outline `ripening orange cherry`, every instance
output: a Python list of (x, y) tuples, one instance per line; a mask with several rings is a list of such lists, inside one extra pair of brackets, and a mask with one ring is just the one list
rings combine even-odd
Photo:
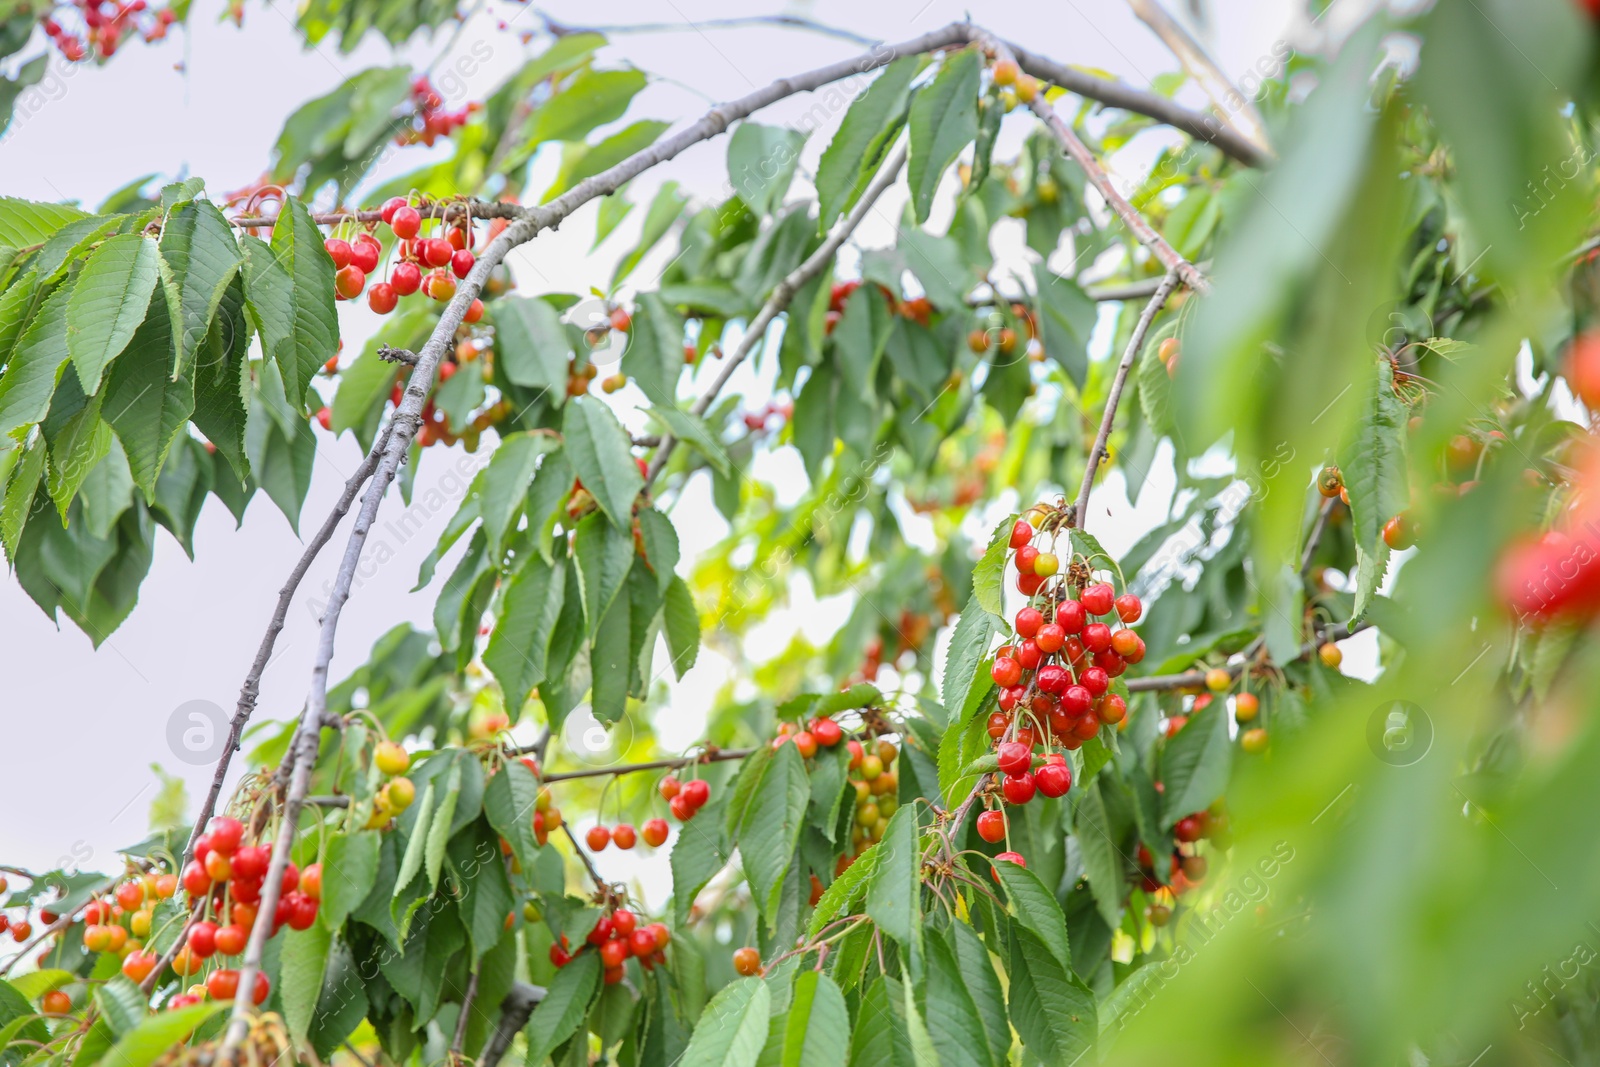
[(1319, 658), (1324, 667), (1331, 669), (1336, 669), (1342, 664), (1342, 650), (1334, 642), (1326, 642), (1319, 647), (1318, 652)]
[(378, 745), (374, 754), (374, 761), (381, 773), (391, 776), (404, 773), (409, 767), (410, 756), (401, 745), (392, 741), (385, 741)]
[(748, 977), (760, 974), (762, 967), (760, 952), (754, 947), (745, 946), (736, 950), (733, 955), (734, 968), (739, 975)]

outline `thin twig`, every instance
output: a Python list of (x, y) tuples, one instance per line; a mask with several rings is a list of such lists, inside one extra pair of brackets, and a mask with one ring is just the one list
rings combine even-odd
[(745, 28), (765, 25), (809, 31), (868, 47), (880, 43), (878, 39), (800, 16), (788, 15), (766, 15), (704, 19), (696, 22), (690, 21), (599, 25), (578, 25), (560, 22), (538, 8), (531, 11), (543, 21), (547, 30), (558, 37), (581, 33), (593, 33), (608, 36), (627, 33), (659, 33), (692, 30), (699, 33), (708, 30)]
[(277, 603), (252, 665), (242, 686), (227, 738), (206, 797), (201, 806), (177, 870), (179, 874), (193, 857), (196, 844), (215, 810), (234, 752), (238, 749), (243, 730), (254, 710), (263, 673), (271, 660), (276, 640), (285, 625), (289, 608), (302, 580), (349, 510), (356, 496), (375, 470), (380, 456), (388, 442), (392, 427), (392, 421), (384, 429), (365, 458), (346, 482), (340, 496), (322, 525), (311, 538), (279, 592)]
[(753, 748), (739, 749), (723, 749), (685, 757), (669, 758), (611, 767), (545, 774), (542, 779), (545, 783), (596, 777), (617, 776), (646, 771), (687, 767), (700, 764), (743, 759), (755, 752)]
[(379, 346), (377, 354), (380, 361), (396, 363), (414, 367), (417, 362), (417, 355), (410, 350), (392, 347), (386, 344)]
[(450, 1048), (452, 1057), (459, 1056), (463, 1048), (473, 1003), (478, 991), (480, 975), (480, 967), (474, 966), (471, 971), (468, 985), (463, 998), (453, 1039)]
[(1198, 82), (1223, 120), (1254, 145), (1263, 156), (1270, 159), (1274, 154), (1261, 115), (1250, 98), (1239, 92), (1193, 35), (1154, 0), (1127, 0), (1133, 11), (1170, 49), (1188, 74)]
[[(1171, 675), (1161, 675), (1127, 679), (1127, 687), (1130, 692), (1164, 691), (1176, 689), (1205, 687), (1207, 671), (1195, 670)], [(1321, 639), (1304, 644), (1295, 658), (1296, 661), (1310, 657), (1324, 642), (1343, 640), (1370, 627), (1372, 623), (1363, 621), (1353, 626), (1341, 626), (1333, 627), (1323, 634)], [(1246, 656), (1225, 668), (1233, 678), (1239, 677), (1252, 661), (1252, 657)]]
[[(839, 249), (865, 218), (883, 192), (896, 181), (907, 157), (907, 149), (903, 143), (884, 164), (847, 217), (839, 223), (819, 247), (803, 262), (777, 284), (762, 307), (747, 325), (736, 348), (729, 355), (715, 378), (690, 410), (698, 417), (708, 410), (735, 371), (762, 340), (771, 322), (788, 307), (800, 289), (830, 265)], [(652, 459), (645, 478), (646, 487), (652, 484), (664, 468), (676, 444), (675, 438), (667, 433)]]
[[(1034, 95), (1028, 106), (1051, 131), (1068, 155), (1076, 161), (1109, 207), (1129, 228), (1139, 243), (1149, 249), (1167, 271), (1176, 272), (1186, 286), (1202, 294), (1209, 290), (1209, 284), (1201, 273), (1157, 233), (1116, 187), (1105, 170), (1067, 122), (1063, 120), (1041, 90)], [(1020, 62), (1006, 44), (990, 36), (980, 36), (980, 40), (998, 58)]]
[(1324, 533), (1337, 498), (1325, 498), (1319, 511), (1318, 516), (1308, 537), (1302, 555), (1299, 571), (1302, 578), (1308, 575), (1311, 563)]
[(1098, 433), (1087, 459), (1085, 472), (1074, 510), (1074, 521), (1079, 530), (1086, 527), (1088, 513), (1087, 508), (1095, 476), (1106, 449), (1125, 384), (1133, 364), (1142, 349), (1145, 338), (1155, 316), (1165, 304), (1180, 280), (1176, 271), (1171, 271), (1162, 280), (1141, 313), (1113, 378)]

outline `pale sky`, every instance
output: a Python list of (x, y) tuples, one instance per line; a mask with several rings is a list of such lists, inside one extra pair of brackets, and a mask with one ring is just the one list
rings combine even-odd
[[(195, 532), (195, 563), (162, 531), (137, 609), (99, 650), (65, 618), (58, 632), (11, 578), (0, 581), (0, 664), (7, 678), (6, 740), (0, 748), (0, 861), (41, 869), (74, 860), (87, 869), (110, 869), (115, 849), (144, 836), (156, 762), (188, 779), (193, 812), (213, 769), (180, 763), (167, 744), (169, 718), (186, 701), (211, 701), (230, 713), (278, 592), (302, 547), (274, 506), (258, 493), (239, 531), (219, 501), (209, 500)], [(187, 32), (158, 46), (127, 46), (106, 68), (69, 68), (0, 144), (0, 194), (95, 205), (110, 191), (142, 173), (201, 175), (213, 196), (249, 184), (265, 170), (281, 122), (292, 109), (364, 68), (404, 61), (426, 67), (445, 42), (418, 42), (397, 57), (373, 34), (350, 56), (329, 45), (303, 52), (288, 19), (291, 5), (250, 3), (243, 30), (215, 21), (222, 4), (200, 0)], [(775, 12), (798, 13), (894, 42), (966, 16), (1059, 60), (1100, 68), (1141, 86), (1176, 63), (1119, 0), (1071, 0), (1050, 4), (977, 3), (970, 0), (832, 0), (787, 6), (708, 0), (544, 5), (560, 21), (579, 24), (601, 9), (608, 23), (674, 22)], [(794, 30), (762, 28), (619, 35), (602, 56), (657, 75), (624, 119), (693, 120), (715, 102), (860, 51), (849, 43)], [(374, 537), (385, 537), (396, 557), (363, 583), (344, 612), (332, 674), (336, 681), (365, 659), (373, 639), (401, 620), (427, 626), (436, 589), (410, 595), (418, 565), (459, 500), (459, 490), (409, 540), (382, 531), (403, 509), (392, 491)], [(531, 293), (605, 286), (616, 257), (631, 244), (640, 211), (592, 257), (593, 205), (511, 258), (520, 288)], [(292, 718), (304, 700), (318, 624), (307, 602), (330, 582), (348, 522), (302, 585), (264, 683), (257, 717)], [(1291, 0), (1230, 0), (1218, 6), (1214, 53), (1224, 71), (1239, 80), (1289, 32)], [(525, 58), (515, 35), (495, 32), (498, 18), (532, 29), (536, 18), (522, 4), (494, 2), (463, 31), (436, 70), (456, 69), (457, 58), (491, 52), (450, 106), (481, 97)], [(1133, 509), (1115, 481), (1096, 495), (1102, 540), (1124, 547), (1160, 518), (1172, 483), (1169, 469)], [(702, 728), (703, 698), (726, 678), (726, 664), (706, 654), (674, 693), (663, 742), (688, 745)], [(823, 641), (845, 611), (818, 604), (801, 587), (793, 604), (756, 633), (747, 654), (758, 660), (782, 648), (796, 626)], [(726, 140), (701, 146), (635, 183), (635, 195), (670, 177), (704, 200), (721, 195)], [(324, 436), (301, 527), (315, 529), (360, 456), (352, 439)], [(726, 532), (698, 482), (676, 513), (687, 572), (695, 555)], [(420, 469), (418, 498), (459, 464), (469, 474), (485, 457), (431, 449)], [(362, 301), (340, 306), (347, 352), (357, 351), (376, 324)], [(892, 190), (859, 240), (866, 245), (885, 242), (905, 197)], [(799, 459), (788, 449), (761, 468), (792, 494), (801, 488)], [(423, 164), (424, 149), (395, 154), (378, 173), (381, 180)], [(807, 108), (797, 99), (756, 116), (778, 124)], [(614, 850), (602, 857), (606, 875), (623, 879), (635, 873)], [(747, 374), (731, 385), (763, 400), (765, 386)], [(1000, 232), (996, 252), (1017, 253), (1021, 237)], [(660, 263), (647, 260), (632, 280), (646, 288)], [(813, 138), (802, 166), (813, 163), (832, 130)], [(554, 173), (552, 156), (536, 166), (535, 190)]]

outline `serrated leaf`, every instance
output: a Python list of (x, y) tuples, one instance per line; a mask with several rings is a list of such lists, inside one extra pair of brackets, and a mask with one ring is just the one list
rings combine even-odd
[(19, 438), (25, 428), (43, 419), (49, 410), (50, 402), (69, 355), (66, 336), (66, 311), (70, 292), (69, 283), (58, 288), (47, 297), (37, 313), (22, 333), (0, 377), (0, 450), (16, 447), (4, 438)]
[(581, 481), (614, 525), (631, 533), (632, 506), (643, 486), (643, 479), (632, 454), (630, 437), (609, 407), (597, 400), (578, 396), (566, 405), (563, 426), (566, 454)]
[(882, 163), (888, 140), (904, 120), (911, 82), (926, 60), (918, 56), (903, 56), (890, 63), (850, 106), (832, 140), (818, 163), (816, 181), (819, 203), (819, 230), (825, 230), (856, 201)]
[(908, 804), (895, 810), (882, 839), (871, 851), (878, 853), (867, 889), (865, 905), (866, 914), (887, 934), (903, 945), (909, 946), (917, 936), (920, 919), (920, 859), (915, 805)]
[(1116, 928), (1120, 922), (1121, 905), (1125, 890), (1122, 859), (1116, 842), (1111, 837), (1110, 822), (1098, 780), (1085, 781), (1076, 807), (1073, 831), (1091, 891), (1101, 916), (1109, 927)]
[(734, 131), (729, 140), (727, 166), (734, 193), (759, 217), (770, 213), (783, 199), (791, 182), (805, 138), (800, 131), (782, 127), (766, 126), (744, 119)]
[(437, 890), (439, 877), (450, 836), (458, 802), (462, 795), (461, 788), (462, 773), (460, 760), (453, 760), (446, 777), (437, 807), (429, 823), (424, 856), (424, 863), (431, 890)]
[(794, 745), (784, 745), (779, 748), (768, 764), (741, 820), (737, 840), (744, 867), (758, 911), (766, 920), (770, 929), (774, 925), (779, 895), (784, 877), (793, 861), (810, 796), (810, 790), (803, 759)]
[(1160, 761), (1160, 779), (1163, 783), (1162, 804), (1162, 828), (1168, 829), (1185, 816), (1205, 809), (1222, 794), (1226, 787), (1231, 769), (1233, 748), (1228, 735), (1227, 712), (1224, 703), (1218, 699), (1190, 718), (1185, 726), (1165, 742)]
[(230, 225), (213, 203), (203, 198), (185, 202), (167, 217), (163, 225), (158, 258), (163, 283), (168, 289), (168, 312), (172, 317), (173, 359), (170, 376), (190, 376), (196, 350), (206, 334), (223, 293), (241, 263), (241, 253)]
[(657, 405), (645, 410), (646, 415), (664, 430), (693, 448), (705, 458), (712, 468), (725, 477), (731, 476), (733, 472), (731, 460), (719, 441), (715, 438), (703, 419), (675, 407)]
[(686, 923), (695, 897), (708, 881), (725, 866), (731, 856), (731, 848), (718, 811), (714, 805), (682, 825), (670, 853), (675, 921), (680, 926)]
[(944, 65), (932, 82), (918, 90), (911, 103), (909, 114), (910, 153), (908, 171), (912, 203), (918, 224), (925, 223), (929, 216), (935, 192), (945, 172), (965, 147), (974, 140), (978, 132), (977, 101), (982, 57), (974, 50), (965, 50), (945, 58)]
[(1033, 931), (1056, 956), (1063, 966), (1070, 967), (1071, 961), (1065, 917), (1061, 907), (1054, 895), (1033, 871), (1014, 863), (997, 863), (994, 868), (1005, 891), (1009, 910), (1017, 922)]
[(1044, 1063), (1062, 1067), (1079, 1062), (1094, 1046), (1098, 1033), (1095, 997), (1027, 927), (1011, 925), (1008, 970), (1010, 980), (1008, 1001), (1012, 1023), (1028, 1051)]
[(956, 921), (951, 923), (952, 945), (955, 951), (963, 983), (970, 992), (985, 1034), (991, 1059), (997, 1064), (1006, 1064), (1012, 1040), (1010, 1026), (1005, 1007), (1003, 991), (990, 958), (989, 950), (972, 927), (966, 922)]
[(533, 1012), (525, 1029), (528, 1046), (526, 1063), (542, 1064), (550, 1053), (578, 1030), (599, 987), (600, 963), (597, 953), (591, 951), (578, 954), (570, 963), (558, 970), (545, 995)]
[(767, 983), (756, 977), (736, 979), (722, 988), (707, 1005), (696, 1025), (688, 1046), (677, 1067), (754, 1067), (767, 1037), (772, 996)]
[(782, 1067), (834, 1067), (845, 1062), (850, 1036), (850, 1017), (842, 992), (830, 976), (808, 969), (796, 977), (787, 1014), (783, 1043)]
[(1383, 525), (1410, 505), (1405, 443), (1409, 409), (1394, 392), (1392, 367), (1386, 358), (1377, 360), (1375, 376), (1360, 406), (1353, 439), (1342, 454), (1340, 465), (1350, 504), (1355, 542), (1375, 558), (1381, 543)]
[(874, 871), (879, 856), (877, 848), (873, 848), (861, 853), (841, 875), (837, 876), (824, 892), (813, 912), (809, 927), (809, 935), (814, 937), (830, 922), (844, 914), (848, 914), (865, 892), (867, 883)]
[(279, 996), (287, 1029), (296, 1042), (303, 1044), (310, 1028), (313, 1012), (320, 994), (332, 939), (328, 929), (322, 921), (305, 930), (289, 930), (281, 950), (279, 977)]
[(627, 527), (608, 522), (605, 516), (594, 512), (578, 522), (573, 542), (573, 555), (583, 594), (583, 606), (590, 636), (597, 633), (603, 620), (623, 587), (635, 556), (633, 541)]
[[(958, 722), (954, 718), (941, 737), (938, 755), (938, 769), (940, 793), (947, 808), (953, 810), (976, 783), (976, 775), (965, 770), (991, 745), (986, 729), (987, 712), (994, 706), (991, 699), (987, 698), (978, 704), (973, 714)], [(991, 684), (989, 694), (992, 699), (993, 688)], [(981, 663), (979, 669), (987, 669)]]
[(194, 410), (194, 392), (189, 377), (172, 378), (173, 343), (165, 293), (159, 289), (151, 300), (149, 312), (125, 350), (112, 365), (105, 382), (106, 398), (102, 405), (102, 415), (113, 428), (122, 445), (133, 479), (149, 498), (154, 492), (155, 482), (173, 442)]
[(925, 938), (925, 977), (920, 990), (921, 1007), (932, 1044), (938, 1055), (941, 1067), (991, 1067), (988, 1038), (972, 994), (966, 986), (954, 949), (948, 940), (949, 933), (930, 931)]
[(941, 693), (950, 729), (957, 729), (964, 724), (969, 698), (975, 688), (982, 688), (989, 649), (995, 635), (1001, 632), (1005, 625), (1001, 619), (981, 606), (976, 591), (957, 621), (947, 651)]
[(511, 295), (494, 302), (493, 314), (496, 332), (495, 366), (511, 383), (528, 388), (564, 392), (568, 370), (569, 341), (556, 311), (547, 300)]
[(334, 306), (334, 266), (323, 246), (323, 236), (302, 201), (291, 197), (283, 204), (268, 245), (254, 238), (243, 239), (246, 299), (265, 352), (278, 366), (289, 402), (298, 410), (317, 369), (336, 353), (339, 336), (337, 315)]
[(550, 434), (524, 432), (509, 434), (503, 437), (481, 476), (481, 484), (475, 483), (480, 499), (480, 515), (488, 541), (490, 559), (499, 560), (503, 552), (504, 541), (523, 505), (528, 488), (535, 476), (541, 457), (559, 446)]
[(323, 882), (320, 910), (324, 922), (332, 929), (342, 929), (345, 919), (372, 893), (379, 867), (382, 843), (380, 834), (376, 831), (360, 830), (331, 836), (322, 862)]
[(680, 680), (696, 661), (700, 645), (701, 627), (700, 618), (687, 583), (675, 574), (667, 586), (663, 607), (663, 627), (675, 676)]
[(983, 556), (976, 565), (973, 572), (973, 597), (984, 610), (999, 617), (1003, 611), (1002, 600), (1004, 571), (1011, 553), (1009, 542), (1010, 533), (1020, 516), (1013, 514), (1000, 522), (992, 532)]
[(156, 243), (137, 234), (127, 234), (109, 238), (89, 256), (69, 297), (66, 310), (66, 337), (68, 349), (85, 395), (93, 396), (98, 391), (106, 365), (125, 349), (143, 320), (159, 276), (159, 254)]
[[(205, 1021), (232, 1007), (232, 1001), (209, 1001), (174, 1010), (164, 1010), (145, 1019), (119, 1039), (97, 1062), (105, 1067), (147, 1067), (178, 1046)], [(74, 1063), (85, 1062), (81, 1053)]]
[(148, 1000), (138, 985), (119, 973), (93, 990), (93, 1000), (100, 1013), (106, 1020), (114, 1033), (120, 1037), (131, 1033), (144, 1018), (147, 1012)]
[(415, 876), (422, 868), (428, 833), (431, 826), (435, 804), (434, 780), (430, 778), (424, 788), (422, 796), (415, 805), (417, 813), (407, 840), (399, 871), (393, 886), (392, 897), (397, 900)]
[(501, 686), (505, 706), (514, 723), (533, 687), (544, 681), (551, 639), (564, 604), (566, 558), (558, 557), (553, 566), (535, 553), (511, 578), (495, 627), (483, 656), (484, 663)]
[(540, 785), (532, 771), (518, 760), (507, 760), (498, 773), (489, 778), (484, 797), (484, 810), (490, 825), (512, 846), (512, 853), (526, 871), (532, 870), (537, 854), (537, 846), (532, 827)]
[(10, 197), (0, 197), (0, 246), (20, 248), (42, 243), (57, 231), (71, 222), (88, 217), (88, 213), (69, 205), (36, 202)]

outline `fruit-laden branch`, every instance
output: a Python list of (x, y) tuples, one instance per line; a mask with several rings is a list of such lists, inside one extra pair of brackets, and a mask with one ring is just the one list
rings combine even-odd
[(1186, 109), (1169, 98), (1113, 80), (1085, 73), (1008, 41), (1003, 44), (1012, 54), (1023, 71), (1077, 95), (1096, 100), (1104, 104), (1147, 116), (1200, 140), (1213, 144), (1224, 153), (1247, 166), (1264, 167), (1273, 163), (1273, 157), (1212, 114)]
[[(907, 157), (907, 148), (903, 143), (884, 164), (852, 210), (809, 257), (778, 283), (765, 303), (747, 325), (736, 348), (727, 358), (716, 377), (690, 410), (697, 416), (703, 416), (736, 370), (763, 339), (772, 321), (787, 308), (801, 288), (824, 271), (831, 264), (839, 249), (865, 218), (883, 192), (896, 181)], [(646, 486), (651, 485), (664, 468), (676, 444), (672, 435), (665, 435), (647, 471)]]
[(702, 764), (743, 759), (755, 752), (754, 748), (737, 749), (718, 749), (691, 756), (656, 760), (603, 768), (545, 774), (541, 780), (546, 783), (596, 777), (617, 776), (652, 770), (677, 769)]
[[(439, 219), (447, 221), (495, 219), (508, 219), (518, 217), (527, 210), (524, 206), (512, 203), (472, 199), (441, 202), (422, 201), (413, 206), (424, 219)], [(361, 210), (352, 209), (312, 214), (312, 220), (320, 226), (335, 226), (346, 222), (371, 223), (382, 221), (381, 209)], [(266, 216), (238, 216), (228, 220), (232, 225), (242, 228), (270, 228), (278, 221), (278, 215)]]
[(1096, 438), (1087, 457), (1086, 469), (1074, 509), (1073, 522), (1080, 530), (1086, 526), (1088, 503), (1098, 466), (1107, 453), (1107, 444), (1128, 375), (1143, 346), (1145, 338), (1154, 319), (1178, 284), (1178, 274), (1170, 270), (1158, 285), (1139, 317), (1113, 378)]
[(547, 989), (519, 981), (515, 983), (500, 1003), (500, 1017), (495, 1030), (482, 1055), (479, 1067), (496, 1067), (509, 1049), (515, 1037), (527, 1023), (534, 1009), (545, 997)]
[[(1205, 688), (1207, 670), (1194, 670), (1177, 674), (1128, 679), (1127, 686), (1130, 692), (1145, 692), (1192, 688)], [(1309, 658), (1323, 643), (1342, 640), (1369, 628), (1372, 624), (1368, 622), (1361, 622), (1351, 626), (1339, 626), (1330, 628), (1324, 632), (1320, 641), (1307, 642), (1301, 648), (1294, 661)], [(1225, 668), (1233, 679), (1237, 679), (1252, 663), (1252, 657), (1247, 656)]]
[[(1100, 194), (1108, 206), (1128, 227), (1140, 244), (1149, 249), (1167, 271), (1176, 272), (1186, 286), (1200, 293), (1209, 292), (1209, 284), (1202, 273), (1157, 233), (1117, 188), (1093, 154), (1048, 101), (1043, 92), (1035, 92), (1027, 105), (1051, 131), (1063, 148), (1084, 170), (1090, 182)], [(980, 31), (976, 39), (1000, 61), (1009, 60), (1020, 65), (1007, 44)]]
[(243, 730), (254, 710), (259, 693), (261, 677), (271, 660), (276, 640), (283, 629), (292, 600), (310, 566), (328, 542), (377, 466), (379, 456), (386, 445), (392, 428), (387, 424), (375, 445), (348, 480), (328, 517), (309, 541), (280, 591), (274, 611), (255, 658), (243, 684), (227, 738), (206, 797), (202, 804), (177, 869), (180, 873), (193, 856), (196, 844), (214, 812), (233, 754), (237, 750)]

